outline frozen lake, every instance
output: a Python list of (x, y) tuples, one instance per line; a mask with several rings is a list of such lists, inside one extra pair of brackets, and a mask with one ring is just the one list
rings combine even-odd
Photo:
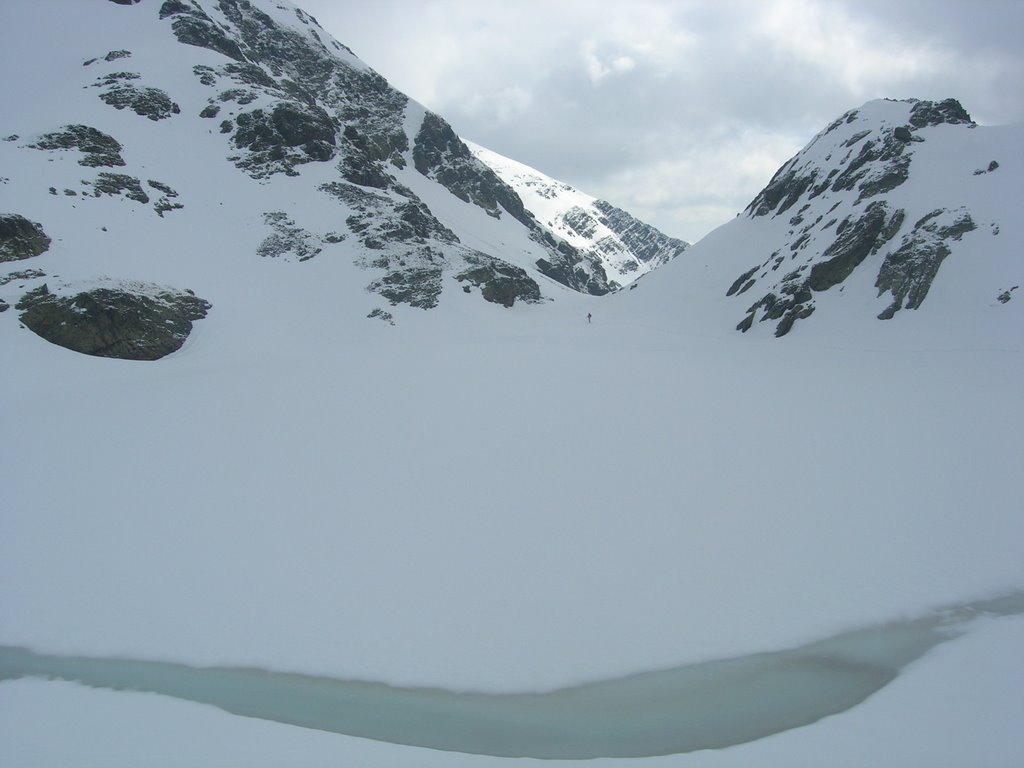
[(157, 661), (46, 655), (15, 647), (0, 647), (0, 680), (33, 677), (76, 681), (91, 687), (150, 692), (212, 705), (235, 714), (392, 743), (495, 756), (564, 759), (656, 756), (732, 746), (808, 724), (852, 708), (895, 679), (903, 668), (936, 646), (969, 631), (971, 621), (980, 617), (1024, 614), (1024, 592), (952, 607), (918, 618), (859, 629), (786, 650), (687, 665), (539, 693), (493, 694), (391, 686), (380, 683), (285, 673), (252, 668), (200, 667)]

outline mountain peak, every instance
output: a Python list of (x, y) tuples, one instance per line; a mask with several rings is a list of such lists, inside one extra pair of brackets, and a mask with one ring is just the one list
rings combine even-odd
[(819, 133), (804, 149), (782, 166), (744, 212), (752, 219), (766, 219), (764, 243), (775, 242), (767, 257), (738, 275), (729, 287), (727, 296), (757, 295), (737, 327), (745, 332), (768, 320), (779, 337), (788, 333), (797, 321), (811, 317), (826, 292), (841, 292), (845, 283), (861, 266), (874, 271), (877, 296), (890, 295), (886, 305), (875, 313), (879, 319), (891, 319), (902, 309), (920, 309), (944, 259), (960, 247), (964, 237), (986, 222), (991, 232), (998, 232), (998, 224), (990, 220), (992, 198), (973, 182), (974, 171), (998, 162), (990, 157), (969, 171), (948, 154), (953, 146), (964, 152), (987, 151), (972, 133), (977, 127), (966, 110), (954, 98), (938, 102), (910, 99), (873, 101), (844, 114)]

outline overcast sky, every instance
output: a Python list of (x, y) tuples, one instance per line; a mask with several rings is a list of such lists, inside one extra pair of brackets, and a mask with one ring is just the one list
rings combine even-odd
[(695, 241), (742, 210), (779, 166), (835, 118), (873, 98), (959, 99), (979, 124), (1024, 122), (1024, 0), (1005, 0), (515, 0), (295, 0), (328, 31), (401, 90), (447, 119), (460, 135), (619, 206), (672, 235)]

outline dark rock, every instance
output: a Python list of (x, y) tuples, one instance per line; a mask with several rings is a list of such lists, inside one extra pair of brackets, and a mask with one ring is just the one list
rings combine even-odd
[(888, 208), (882, 201), (876, 201), (869, 205), (862, 216), (840, 234), (837, 238), (822, 254), (823, 260), (812, 266), (808, 280), (810, 288), (816, 291), (824, 291), (844, 281), (861, 262), (874, 250), (880, 246), (878, 239), (888, 219)]
[(877, 173), (866, 178), (859, 188), (860, 192), (859, 201), (890, 191), (904, 183), (909, 178), (910, 156), (903, 156), (891, 162)]
[(51, 343), (88, 355), (136, 360), (156, 360), (179, 349), (192, 330), (192, 321), (205, 317), (211, 305), (190, 292), (167, 289), (141, 290), (136, 286), (91, 289), (70, 297), (55, 296), (44, 285), (25, 294), (16, 306), (21, 311), (20, 320), (28, 328)]
[(744, 319), (737, 324), (736, 329), (744, 333), (749, 330), (753, 325), (755, 314), (754, 312), (750, 312)]
[(125, 162), (120, 154), (122, 147), (114, 138), (92, 127), (84, 125), (67, 125), (60, 131), (47, 134), (29, 147), (41, 150), (59, 150), (76, 149), (84, 153), (84, 157), (79, 160), (79, 164), (88, 167), (113, 167), (124, 166)]
[(158, 181), (148, 179), (147, 184), (154, 189), (162, 193), (160, 197), (154, 205), (154, 209), (161, 218), (164, 213), (174, 210), (180, 209), (184, 207), (181, 203), (170, 201), (178, 197), (178, 193), (169, 186)]
[(974, 124), (973, 119), (956, 99), (947, 99), (941, 102), (921, 101), (911, 100), (912, 104), (911, 116), (909, 121), (913, 127), (918, 128), (943, 124)]
[(172, 29), (179, 42), (212, 50), (239, 62), (246, 62), (246, 57), (238, 43), (226, 34), (201, 8), (187, 4), (178, 0), (165, 0), (159, 12), (160, 19), (173, 18)]
[(376, 210), (381, 206), (393, 203), (392, 199), (384, 195), (378, 194), (351, 184), (345, 184), (337, 182), (329, 182), (319, 186), (320, 190), (334, 197), (359, 212), (365, 212), (371, 210)]
[(278, 88), (278, 84), (261, 66), (251, 63), (235, 63), (231, 62), (223, 66), (222, 71), (236, 81), (242, 84), (261, 87), (268, 90), (274, 90)]
[(187, 14), (193, 12), (194, 7), (182, 0), (165, 0), (163, 3), (159, 12), (159, 19), (162, 20), (170, 16), (181, 14)]
[(51, 240), (44, 232), (41, 224), (35, 223), (18, 214), (6, 213), (0, 215), (0, 262), (21, 260), (37, 256), (48, 250)]
[(524, 302), (535, 303), (541, 301), (540, 287), (523, 269), (499, 260), (480, 254), (470, 261), (472, 267), (455, 276), (458, 281), (465, 281), (481, 289), (481, 294), (485, 300), (507, 307), (512, 307), (517, 299)]
[(453, 130), (449, 124), (437, 115), (427, 112), (414, 141), (413, 158), (415, 167), (422, 174), (439, 182), (458, 198), (478, 206), (494, 217), (500, 217), (502, 208), (531, 230), (537, 230), (537, 225), (532, 216), (526, 209), (517, 193), (498, 178), (492, 170), (474, 156)]
[(592, 295), (604, 295), (612, 291), (605, 270), (597, 259), (584, 259), (578, 250), (566, 243), (559, 243), (551, 249), (551, 257), (547, 259), (538, 259), (535, 263), (536, 268), (550, 278), (575, 290)]
[(913, 136), (908, 126), (900, 126), (894, 129), (893, 134), (896, 139), (905, 142), (912, 142)]
[(761, 266), (757, 265), (741, 275), (732, 283), (726, 294), (727, 298), (729, 296), (741, 294), (750, 288), (753, 284), (752, 277)]
[(424, 266), (395, 271), (370, 284), (369, 289), (378, 293), (394, 305), (404, 303), (417, 308), (428, 309), (436, 307), (442, 288), (442, 269), (438, 266)]
[(941, 209), (932, 212), (915, 223), (911, 232), (904, 237), (898, 249), (886, 255), (875, 283), (880, 295), (889, 290), (893, 297), (892, 303), (878, 315), (879, 319), (891, 319), (900, 308), (917, 309), (925, 299), (943, 261), (951, 252), (950, 241), (959, 241), (964, 234), (977, 228), (974, 221), (966, 211), (951, 212)]
[(748, 206), (746, 210), (753, 216), (762, 216), (772, 213), (779, 215), (792, 207), (811, 186), (817, 178), (818, 173), (817, 169), (802, 175), (793, 168), (793, 160), (780, 168), (762, 191)]
[(141, 183), (137, 178), (124, 174), (101, 172), (92, 184), (94, 196), (99, 197), (102, 193), (113, 196), (122, 195), (129, 199), (145, 204), (149, 203), (150, 199), (143, 189)]
[(232, 139), (236, 148), (248, 150), (248, 156), (235, 158), (236, 164), (255, 178), (264, 178), (277, 172), (283, 172), (287, 175), (295, 175), (294, 166), (314, 161), (321, 162), (333, 158), (336, 139), (335, 126), (328, 114), (320, 107), (298, 104), (294, 102), (279, 102), (268, 112), (261, 108), (240, 114), (235, 119), (236, 128)]
[(10, 272), (5, 276), (0, 276), (0, 286), (19, 280), (30, 280), (45, 277), (46, 273), (42, 270), (38, 269), (29, 269)]
[(295, 256), (298, 261), (305, 261), (314, 257), (320, 253), (322, 249), (319, 239), (307, 231), (297, 226), (295, 221), (282, 211), (264, 213), (264, 222), (272, 228), (273, 232), (263, 240), (257, 248), (257, 253), (260, 257), (279, 258), (290, 254)]
[(162, 90), (150, 87), (140, 88), (133, 85), (123, 83), (112, 86), (106, 91), (100, 95), (101, 100), (117, 109), (129, 108), (137, 114), (156, 121), (168, 118), (172, 115), (180, 113), (180, 107), (172, 101), (168, 94)]
[(1013, 286), (1013, 287), (1003, 292), (997, 296), (997, 299), (1000, 303), (1005, 304), (1011, 300), (1013, 291), (1017, 290), (1020, 286)]
[(202, 85), (207, 86), (212, 86), (216, 84), (217, 80), (217, 73), (213, 68), (205, 65), (197, 65), (193, 67), (193, 72), (199, 80)]
[(983, 175), (994, 171), (999, 168), (999, 163), (994, 160), (989, 163), (986, 169), (978, 169), (973, 172), (973, 175)]

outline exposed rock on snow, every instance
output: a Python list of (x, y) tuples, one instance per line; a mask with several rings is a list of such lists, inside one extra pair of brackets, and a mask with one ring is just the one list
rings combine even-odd
[(0, 215), (0, 262), (21, 260), (40, 255), (48, 250), (51, 240), (45, 233), (41, 224), (33, 222), (18, 214), (4, 213)]
[(90, 126), (77, 124), (65, 126), (62, 130), (44, 135), (29, 147), (41, 150), (66, 150), (73, 149), (84, 153), (78, 164), (89, 167), (122, 167), (126, 163), (121, 155), (122, 145), (112, 137)]
[[(510, 307), (518, 300), (526, 302), (541, 302), (541, 294), (538, 284), (522, 269), (481, 254), (474, 257), (466, 257), (471, 268), (457, 275), (456, 279), (460, 282), (464, 281), (481, 290), (481, 295), (488, 301)], [(463, 290), (470, 291), (469, 284)]]
[(106, 88), (100, 95), (101, 100), (117, 109), (129, 108), (137, 114), (155, 121), (165, 119), (181, 112), (179, 106), (173, 102), (167, 93), (159, 88), (147, 87), (138, 87), (130, 83), (131, 80), (140, 79), (140, 74), (127, 72), (115, 72), (99, 78), (96, 86)]
[(997, 297), (997, 299), (1000, 303), (1005, 304), (1011, 300), (1012, 296), (1012, 292), (1017, 290), (1020, 287), (1016, 285), (1011, 288), (1001, 293)]
[(615, 289), (618, 285), (609, 282), (604, 266), (597, 259), (588, 259), (575, 247), (564, 241), (557, 241), (546, 231), (539, 236), (553, 248), (549, 258), (537, 259), (536, 266), (540, 272), (554, 280), (583, 293), (594, 295), (604, 295)]
[(192, 321), (204, 318), (212, 305), (191, 292), (139, 283), (123, 283), (91, 288), (77, 292), (52, 293), (45, 284), (26, 293), (15, 307), (22, 311), (20, 318), (24, 325), (46, 340), (63, 347), (90, 355), (133, 360), (156, 360), (178, 350), (192, 331)]
[(225, 34), (209, 16), (199, 7), (177, 0), (165, 0), (159, 12), (161, 20), (173, 16), (172, 29), (179, 42), (199, 47), (208, 48), (238, 61), (245, 61), (245, 57), (237, 43)]
[(942, 262), (951, 253), (950, 240), (959, 241), (964, 234), (977, 228), (968, 211), (948, 211), (940, 209), (932, 212), (915, 223), (912, 231), (904, 236), (898, 249), (888, 253), (880, 269), (876, 283), (880, 294), (890, 290), (894, 302), (879, 315), (879, 319), (891, 319), (898, 310), (904, 307), (912, 309), (918, 308), (924, 300)]
[(329, 116), (319, 107), (289, 102), (277, 102), (269, 109), (258, 108), (238, 115), (235, 119), (235, 127), (232, 142), (237, 149), (247, 150), (247, 154), (232, 157), (236, 164), (255, 178), (264, 178), (276, 172), (282, 172), (288, 175), (297, 175), (294, 166), (309, 162), (321, 162), (329, 160), (334, 156), (335, 128)]
[(381, 279), (373, 281), (368, 287), (394, 304), (402, 303), (422, 309), (430, 309), (436, 306), (442, 290), (441, 280), (442, 276), (442, 268), (438, 265), (410, 265), (400, 269), (392, 270)]
[(322, 251), (322, 242), (309, 232), (297, 226), (294, 220), (289, 217), (284, 211), (266, 212), (263, 217), (266, 224), (272, 228), (273, 233), (265, 238), (257, 248), (257, 254), (262, 257), (278, 258), (292, 255), (299, 261), (304, 261), (312, 258)]
[(520, 197), (510, 188), (499, 180), (495, 173), (474, 156), (445, 120), (432, 113), (427, 113), (415, 138), (413, 153), (415, 167), (422, 174), (438, 181), (457, 197), (480, 207), (493, 217), (500, 218), (502, 209), (532, 230), (537, 226), (532, 215), (527, 212)]

